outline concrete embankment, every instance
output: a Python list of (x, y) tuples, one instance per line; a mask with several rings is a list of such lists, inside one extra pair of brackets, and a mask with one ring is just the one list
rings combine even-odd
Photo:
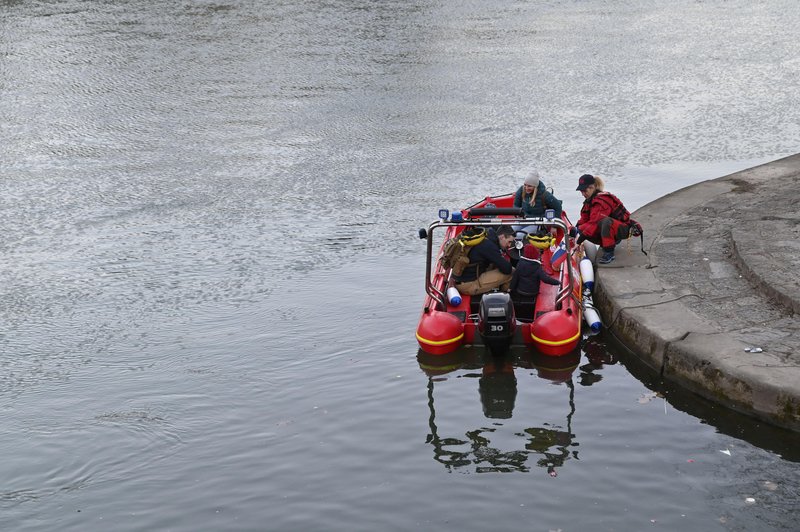
[(638, 237), (618, 246), (614, 263), (598, 268), (595, 301), (601, 311), (608, 330), (665, 378), (722, 405), (784, 427), (800, 431), (800, 154), (737, 173), (684, 188), (644, 206), (632, 215), (645, 227), (645, 255), (640, 252)]

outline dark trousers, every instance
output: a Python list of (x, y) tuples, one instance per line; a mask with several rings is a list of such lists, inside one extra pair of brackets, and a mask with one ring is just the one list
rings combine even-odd
[(630, 227), (626, 224), (618, 220), (609, 217), (605, 217), (599, 222), (600, 234), (601, 235), (599, 245), (606, 251), (613, 251), (618, 241), (628, 238), (630, 234)]
[(517, 292), (512, 292), (511, 297), (515, 307), (517, 319), (524, 322), (528, 322), (533, 321), (534, 317), (537, 295), (524, 295)]

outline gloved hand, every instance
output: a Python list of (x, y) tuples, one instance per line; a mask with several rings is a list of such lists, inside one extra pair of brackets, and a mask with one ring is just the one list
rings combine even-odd
[(586, 238), (579, 230), (577, 227), (573, 226), (570, 230), (570, 236), (575, 239), (576, 239), (576, 245), (580, 245)]

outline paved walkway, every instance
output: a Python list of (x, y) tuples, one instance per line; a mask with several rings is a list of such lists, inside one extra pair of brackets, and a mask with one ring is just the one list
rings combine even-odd
[(599, 267), (595, 300), (610, 331), (668, 379), (723, 405), (785, 427), (800, 431), (800, 154), (683, 189), (655, 201), (632, 214), (644, 227), (646, 256), (641, 253), (639, 238), (618, 246), (614, 264)]

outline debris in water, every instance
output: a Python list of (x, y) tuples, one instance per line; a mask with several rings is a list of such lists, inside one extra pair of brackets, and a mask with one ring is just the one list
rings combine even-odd
[(755, 353), (759, 353), (763, 352), (763, 349), (759, 347), (748, 347), (743, 350), (746, 352)]
[(765, 481), (764, 483), (764, 487), (768, 490), (773, 491), (777, 490), (778, 486), (776, 483), (769, 481)]
[(748, 496), (745, 500), (746, 504), (753, 505), (751, 504), (755, 504), (756, 501), (755, 498), (749, 497)]
[(729, 456), (731, 456), (731, 451), (728, 449), (724, 449), (726, 450), (722, 450), (718, 451)]
[(640, 404), (644, 404), (648, 403), (654, 399), (655, 398), (660, 396), (657, 392), (651, 392), (653, 393), (643, 394), (639, 397), (638, 402)]

